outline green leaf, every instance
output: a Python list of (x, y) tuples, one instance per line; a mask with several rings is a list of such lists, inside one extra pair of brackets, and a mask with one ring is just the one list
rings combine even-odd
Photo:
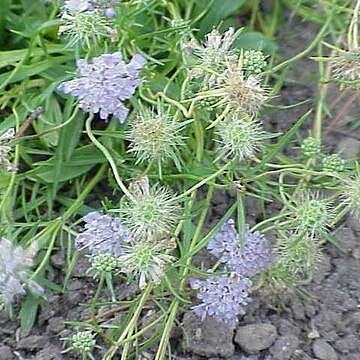
[[(47, 184), (57, 183), (75, 178), (87, 172), (97, 164), (106, 162), (106, 159), (100, 150), (97, 149), (92, 143), (75, 150), (71, 158), (67, 161), (61, 161), (61, 170), (59, 174), (57, 172), (59, 165), (58, 163), (59, 159), (54, 156), (48, 160), (34, 164), (37, 168), (26, 173), (26, 177), (33, 181), (37, 181), (41, 180)], [(54, 173), (59, 177), (54, 179)]]
[[(25, 49), (6, 51), (0, 52), (0, 68), (14, 63), (22, 60), (28, 53), (29, 49)], [(69, 53), (73, 56), (71, 49), (64, 49), (64, 45), (50, 44), (46, 46), (46, 50), (48, 54), (57, 53)], [(47, 55), (43, 48), (37, 48), (32, 50), (30, 57), (39, 56), (43, 55), (43, 56)]]
[(30, 331), (34, 325), (36, 321), (36, 317), (41, 303), (41, 300), (35, 297), (31, 294), (28, 294), (26, 300), (22, 302), (22, 304), (21, 309), (19, 314), (21, 329), (22, 334), (27, 335)]
[[(41, 61), (31, 65), (22, 65), (21, 67), (11, 79), (9, 83), (17, 82), (28, 78), (32, 76), (40, 74), (46, 70), (51, 68), (56, 67), (60, 64), (65, 62), (72, 58), (69, 56), (60, 56), (47, 60)], [(0, 83), (5, 82), (9, 76), (12, 76), (12, 71), (10, 71), (0, 75)]]
[(245, 0), (215, 0), (210, 10), (200, 23), (199, 27), (200, 29), (199, 34), (200, 38), (213, 29), (213, 27), (217, 27), (221, 21), (225, 19), (237, 11), (241, 7), (245, 4)]
[(275, 42), (265, 35), (261, 33), (257, 32), (246, 32), (240, 34), (234, 42), (234, 47), (246, 49), (251, 49), (262, 50), (263, 52), (268, 54), (276, 50), (278, 46)]

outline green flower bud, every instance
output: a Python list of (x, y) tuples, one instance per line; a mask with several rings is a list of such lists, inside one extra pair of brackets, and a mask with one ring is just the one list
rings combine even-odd
[(255, 76), (261, 73), (266, 66), (267, 64), (265, 60), (265, 56), (261, 51), (253, 50), (247, 50), (244, 52), (243, 61), (243, 67), (246, 71), (248, 75), (252, 75)]
[(304, 156), (308, 157), (312, 157), (315, 156), (320, 153), (321, 149), (321, 140), (313, 137), (309, 137), (305, 139), (304, 139), (301, 145), (301, 148), (303, 151)]
[(96, 273), (106, 272), (109, 273), (113, 273), (118, 267), (119, 269), (119, 261), (110, 254), (101, 254), (97, 255), (92, 255), (90, 258), (91, 266), (91, 270), (92, 270)]
[(94, 347), (96, 345), (96, 341), (94, 338), (95, 335), (90, 332), (92, 331), (83, 331), (75, 334), (69, 339), (72, 344), (73, 349), (78, 350), (82, 353), (87, 353), (91, 351)]
[(341, 172), (344, 170), (344, 166), (345, 162), (338, 154), (333, 154), (331, 155), (325, 156), (322, 161), (322, 163), (323, 171), (330, 172)]

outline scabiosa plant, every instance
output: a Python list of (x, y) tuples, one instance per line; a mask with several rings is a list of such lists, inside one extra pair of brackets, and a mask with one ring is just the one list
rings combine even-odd
[(139, 282), (139, 288), (143, 289), (149, 281), (154, 283), (159, 284), (163, 278), (165, 269), (167, 265), (174, 261), (174, 257), (165, 253), (166, 247), (163, 246), (164, 243), (154, 244), (149, 241), (143, 240), (132, 244), (131, 246), (125, 246), (123, 255), (118, 258), (122, 266), (121, 271), (125, 273), (129, 276), (135, 277)]
[(122, 123), (125, 121), (129, 111), (124, 105), (124, 101), (131, 98), (141, 81), (139, 77), (140, 71), (147, 61), (140, 55), (134, 55), (128, 64), (125, 63), (120, 52), (116, 52), (111, 54), (106, 54), (93, 58), (92, 64), (83, 59), (77, 61), (77, 65), (80, 76), (75, 79), (61, 83), (57, 88), (61, 91), (79, 98), (79, 107), (88, 112), (95, 113), (99, 113), (101, 119), (106, 120), (111, 114)]
[(314, 157), (321, 153), (321, 140), (311, 136), (304, 139), (301, 144), (301, 148), (304, 156), (307, 157)]
[(145, 238), (155, 242), (162, 238), (170, 232), (178, 218), (178, 214), (179, 208), (172, 200), (174, 196), (172, 192), (157, 185), (151, 187), (147, 177), (142, 177), (130, 184), (130, 190), (134, 199), (123, 198), (120, 209), (121, 216), (124, 223), (134, 234), (136, 238), (141, 239)]
[(0, 170), (7, 172), (13, 172), (17, 170), (16, 168), (9, 159), (11, 151), (11, 147), (9, 146), (8, 145), (10, 141), (14, 139), (15, 131), (11, 128), (6, 131), (0, 135)]
[(26, 288), (30, 289), (33, 293), (39, 295), (43, 294), (43, 290), (36, 282), (29, 279), (29, 275), (30, 269), (33, 265), (33, 260), (37, 252), (37, 247), (34, 245), (25, 250), (20, 246), (13, 246), (10, 240), (3, 238), (0, 241), (0, 302), (8, 306), (13, 302), (16, 296), (23, 295), (26, 293)]
[(230, 113), (227, 117), (216, 126), (215, 132), (218, 138), (219, 145), (218, 150), (219, 154), (217, 160), (225, 158), (230, 159), (235, 159), (238, 161), (244, 161), (242, 160), (253, 158), (258, 151), (264, 146), (264, 140), (275, 136), (264, 131), (260, 122), (254, 118), (242, 113), (236, 111)]
[(224, 275), (211, 275), (205, 280), (191, 279), (190, 284), (191, 288), (198, 291), (197, 294), (197, 298), (202, 301), (199, 305), (196, 305), (191, 308), (193, 312), (203, 320), (208, 316), (212, 317), (219, 322), (224, 322), (230, 329), (234, 329), (238, 323), (238, 315), (245, 315), (245, 308), (252, 300), (249, 294), (251, 291), (252, 283), (250, 279), (234, 274), (230, 276)]
[(181, 133), (184, 124), (176, 119), (169, 111), (158, 105), (157, 111), (142, 107), (138, 114), (129, 124), (129, 130), (127, 134), (127, 140), (131, 141), (129, 152), (133, 152), (137, 158), (136, 163), (147, 161), (152, 162), (161, 163), (171, 159), (180, 167), (179, 156), (179, 147), (183, 145), (184, 138)]
[(241, 244), (239, 235), (236, 230), (234, 225), (234, 221), (230, 219), (222, 226), (220, 230), (208, 243), (207, 248), (212, 255), (213, 255), (231, 271), (242, 276), (251, 276), (256, 273), (264, 271), (274, 262), (274, 258), (270, 250), (269, 242), (258, 231), (251, 233), (247, 224), (244, 229), (243, 244)]
[(322, 165), (323, 171), (328, 172), (341, 172), (344, 170), (345, 160), (341, 158), (338, 154), (333, 154), (325, 156), (322, 160)]
[(85, 222), (85, 231), (77, 235), (75, 239), (75, 246), (81, 249), (87, 248), (91, 253), (96, 255), (101, 254), (109, 254), (117, 257), (123, 253), (123, 245), (132, 242), (132, 235), (130, 230), (122, 224), (121, 220), (117, 217), (112, 217), (108, 215), (97, 212), (89, 212), (83, 219)]

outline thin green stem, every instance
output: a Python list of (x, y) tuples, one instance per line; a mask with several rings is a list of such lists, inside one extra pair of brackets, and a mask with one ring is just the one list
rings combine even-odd
[(201, 181), (183, 193), (173, 199), (173, 201), (178, 201), (183, 198), (186, 197), (194, 191), (206, 184), (211, 180), (215, 178), (229, 168), (232, 164), (231, 160), (230, 162), (227, 163), (217, 171), (211, 175)]
[[(156, 355), (154, 360), (163, 360), (166, 355), (166, 351), (168, 346), (170, 334), (175, 321), (180, 301), (178, 298), (174, 298), (170, 306), (170, 313), (167, 319)], [(209, 208), (213, 193), (213, 188), (209, 187), (205, 201), (205, 203), (192, 239), (189, 247), (189, 251), (193, 251), (192, 250), (198, 241), (201, 234), (201, 231), (204, 225), (207, 213)], [(189, 273), (189, 266), (192, 260), (192, 257), (188, 257), (186, 260), (186, 264), (183, 269), (179, 286), (179, 292), (183, 291), (186, 285), (188, 273)]]
[(152, 284), (148, 284), (147, 286), (141, 295), (136, 309), (131, 319), (122, 333), (117, 340), (114, 345), (112, 345), (108, 351), (106, 353), (103, 358), (103, 360), (111, 360), (117, 351), (122, 341), (127, 337), (129, 333), (132, 334), (137, 324), (138, 319), (143, 309), (143, 307), (146, 302), (147, 301), (152, 289)]
[(93, 119), (93, 115), (90, 115), (86, 121), (85, 125), (87, 134), (90, 139), (94, 144), (104, 155), (108, 161), (112, 170), (115, 179), (118, 185), (126, 196), (131, 200), (134, 201), (133, 195), (131, 194), (120, 178), (120, 176), (117, 169), (117, 166), (114, 160), (109, 152), (104, 145), (101, 144), (95, 137), (92, 132), (91, 127), (91, 123)]
[(272, 69), (272, 72), (276, 72), (285, 67), (298, 60), (299, 60), (308, 54), (318, 43), (322, 39), (326, 32), (329, 26), (333, 20), (332, 18), (332, 14), (330, 14), (323, 26), (316, 37), (315, 38), (306, 49), (301, 52), (292, 58), (289, 59), (279, 64)]

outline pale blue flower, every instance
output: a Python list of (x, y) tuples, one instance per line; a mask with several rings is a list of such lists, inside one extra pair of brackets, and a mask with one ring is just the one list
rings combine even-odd
[(86, 223), (84, 227), (85, 231), (77, 235), (75, 239), (75, 246), (81, 249), (87, 248), (93, 255), (104, 254), (109, 254), (115, 257), (121, 256), (124, 252), (123, 246), (131, 242), (132, 240), (132, 235), (130, 230), (122, 224), (120, 219), (117, 217), (113, 217), (96, 212), (89, 212), (83, 219)]
[(119, 2), (119, 0), (67, 0), (64, 5), (64, 9), (71, 12), (78, 13), (76, 12), (95, 11), (101, 11), (106, 17), (110, 18), (116, 15), (112, 5)]
[(245, 226), (243, 240), (244, 244), (241, 244), (239, 236), (234, 225), (234, 221), (231, 219), (223, 225), (220, 230), (209, 242), (207, 248), (211, 254), (215, 256), (219, 261), (227, 266), (229, 270), (243, 276), (251, 276), (258, 272), (264, 271), (274, 262), (274, 257), (271, 253), (268, 241), (258, 232), (251, 233), (248, 225)]
[(146, 62), (145, 58), (138, 54), (133, 56), (130, 63), (126, 64), (123, 60), (120, 52), (116, 52), (111, 54), (106, 54), (93, 58), (92, 63), (88, 63), (84, 58), (77, 61), (77, 65), (80, 75), (78, 78), (62, 83), (57, 88), (63, 92), (79, 98), (79, 107), (88, 112), (99, 113), (101, 119), (106, 120), (112, 114), (122, 123), (126, 120), (129, 110), (125, 107), (123, 102), (130, 99), (141, 82), (139, 75), (140, 71)]
[(190, 285), (192, 289), (198, 290), (197, 297), (202, 303), (191, 308), (194, 313), (202, 320), (203, 320), (208, 316), (212, 317), (219, 322), (223, 322), (228, 325), (230, 329), (234, 329), (238, 323), (238, 315), (245, 315), (245, 306), (252, 301), (250, 295), (252, 283), (250, 279), (234, 274), (230, 276), (224, 275), (215, 275), (209, 276), (206, 280), (190, 279)]

